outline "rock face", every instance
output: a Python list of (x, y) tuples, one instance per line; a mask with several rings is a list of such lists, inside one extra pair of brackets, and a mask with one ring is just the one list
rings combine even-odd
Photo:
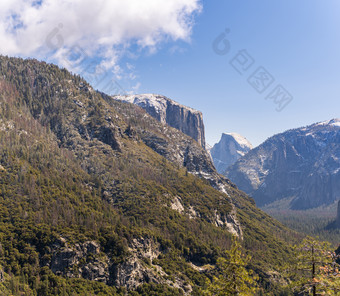
[[(112, 269), (113, 274), (112, 277), (114, 280), (113, 284), (120, 287), (122, 286), (128, 289), (134, 289), (144, 283), (151, 283), (167, 285), (176, 288), (180, 288), (184, 293), (184, 295), (189, 295), (192, 289), (192, 287), (188, 284), (184, 283), (184, 281), (178, 278), (174, 278), (173, 280), (165, 280), (164, 278), (168, 276), (162, 268), (158, 265), (154, 264), (153, 260), (157, 258), (161, 253), (159, 248), (159, 244), (150, 239), (141, 237), (132, 241), (129, 248), (130, 255), (127, 260), (117, 265), (114, 265)], [(189, 290), (189, 293), (184, 292)]]
[(247, 139), (240, 135), (235, 133), (223, 133), (219, 143), (216, 143), (210, 151), (216, 170), (220, 173), (224, 173), (227, 168), (231, 165), (235, 163), (239, 158), (243, 156), (253, 148), (251, 143)]
[(182, 105), (162, 95), (148, 94), (139, 94), (141, 95), (119, 96), (113, 96), (114, 99), (138, 105), (144, 109), (153, 117), (157, 120), (181, 131), (194, 139), (205, 149), (205, 134), (204, 130), (203, 117), (201, 112), (191, 108)]
[(159, 245), (149, 239), (145, 238), (139, 238), (133, 240), (130, 245), (129, 250), (131, 254), (126, 261), (115, 266), (113, 270), (114, 274), (114, 284), (117, 286), (124, 286), (128, 288), (135, 288), (139, 285), (144, 282), (148, 282), (161, 283), (161, 277), (155, 272), (150, 272), (152, 265), (152, 260), (158, 257), (160, 253)]
[(259, 207), (270, 204), (277, 200), (285, 199), (290, 209), (308, 209), (332, 203), (340, 198), (340, 119), (335, 119), (292, 130), (273, 136), (241, 158), (233, 165), (227, 169), (226, 174), (239, 188), (252, 196)]
[[(43, 258), (41, 262), (43, 266), (49, 266), (55, 275), (61, 275), (68, 278), (82, 278), (94, 281), (104, 282), (104, 283), (118, 287), (124, 287), (130, 290), (135, 289), (140, 285), (144, 283), (151, 283), (162, 284), (181, 289), (188, 296), (193, 288), (178, 277), (171, 280), (165, 278), (169, 277), (161, 266), (154, 264), (153, 260), (157, 258), (161, 254), (160, 245), (149, 238), (140, 237), (133, 239), (129, 246), (129, 255), (124, 261), (117, 264), (109, 259), (108, 255), (100, 250), (99, 244), (94, 241), (88, 241), (81, 244), (70, 245), (62, 236), (49, 247), (49, 254)], [(0, 282), (3, 281), (4, 275), (0, 266)]]
[(42, 261), (42, 265), (49, 266), (56, 275), (62, 275), (66, 277), (72, 278), (76, 277), (77, 278), (81, 277), (90, 280), (98, 281), (106, 283), (109, 283), (110, 275), (109, 269), (110, 263), (107, 255), (100, 252), (99, 244), (93, 241), (89, 241), (71, 246), (67, 243), (65, 239), (61, 238), (50, 247), (50, 252), (49, 256), (46, 256), (47, 260), (43, 258)]

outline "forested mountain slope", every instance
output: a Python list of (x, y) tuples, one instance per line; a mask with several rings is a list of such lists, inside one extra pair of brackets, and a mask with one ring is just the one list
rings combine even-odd
[(252, 258), (249, 268), (260, 274), (260, 283), (265, 291), (281, 289), (272, 274), (290, 254), (289, 242), (294, 240), (295, 234), (255, 207), (253, 200), (240, 191), (226, 178), (217, 174), (208, 155), (197, 142), (180, 132), (155, 120), (140, 107), (115, 101), (110, 97), (95, 91), (83, 79), (55, 66), (34, 60), (0, 57), (0, 263), (2, 267), (0, 290), (3, 295), (121, 295), (127, 291), (132, 295), (199, 295), (199, 290), (210, 276), (207, 264), (214, 265), (225, 249), (230, 247), (231, 234), (238, 235)]

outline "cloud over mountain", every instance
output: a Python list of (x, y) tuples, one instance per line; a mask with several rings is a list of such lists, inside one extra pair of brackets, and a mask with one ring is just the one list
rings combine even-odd
[(200, 0), (173, 0), (169, 1), (163, 0), (159, 1), (155, 0), (99, 0), (95, 1), (91, 0), (1, 0), (0, 5), (0, 54), (27, 56), (42, 58), (52, 55), (57, 61), (69, 48), (76, 47), (82, 48), (90, 56), (95, 56), (105, 60), (103, 65), (108, 68), (112, 68), (116, 63), (120, 53), (132, 46), (154, 50), (160, 42), (171, 40), (188, 40), (190, 37), (194, 15), (201, 10)]

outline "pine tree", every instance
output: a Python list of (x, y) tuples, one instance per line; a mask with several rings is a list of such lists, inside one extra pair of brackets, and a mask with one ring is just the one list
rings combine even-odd
[(212, 282), (208, 283), (207, 288), (203, 291), (203, 295), (215, 296), (236, 295), (255, 295), (257, 290), (256, 276), (249, 270), (246, 267), (251, 258), (247, 255), (244, 255), (240, 244), (236, 237), (234, 236), (231, 249), (225, 252), (226, 258), (222, 257), (217, 260), (216, 270), (217, 276), (213, 276)]
[(295, 246), (295, 261), (293, 265), (294, 267), (291, 271), (290, 277), (292, 280), (291, 286), (294, 291), (300, 293), (305, 293), (302, 295), (336, 295), (336, 287), (339, 287), (340, 281), (337, 263), (335, 261), (336, 258), (333, 252), (330, 251), (330, 244), (326, 242), (321, 242), (311, 237), (306, 237), (300, 245)]

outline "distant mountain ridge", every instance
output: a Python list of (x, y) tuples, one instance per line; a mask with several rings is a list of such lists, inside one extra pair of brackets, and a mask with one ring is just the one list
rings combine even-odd
[(164, 96), (156, 94), (138, 94), (134, 95), (121, 95), (113, 96), (113, 98), (117, 100), (134, 104), (139, 106), (144, 109), (153, 117), (161, 122), (166, 124), (181, 131), (194, 139), (205, 149), (205, 133), (204, 129), (203, 116), (201, 112), (192, 108), (180, 104)]
[(283, 133), (273, 136), (241, 158), (233, 165), (228, 168), (225, 175), (238, 185), (240, 189), (251, 195), (260, 207), (282, 199), (289, 199), (289, 208), (294, 209), (308, 209), (332, 203), (340, 198), (340, 119), (333, 119), (309, 125), (310, 126), (289, 130)]
[(244, 156), (247, 152), (253, 148), (252, 144), (244, 137), (236, 133), (223, 133), (219, 142), (214, 145), (210, 152), (215, 166), (217, 171), (222, 174), (228, 167), (236, 162), (240, 157)]

